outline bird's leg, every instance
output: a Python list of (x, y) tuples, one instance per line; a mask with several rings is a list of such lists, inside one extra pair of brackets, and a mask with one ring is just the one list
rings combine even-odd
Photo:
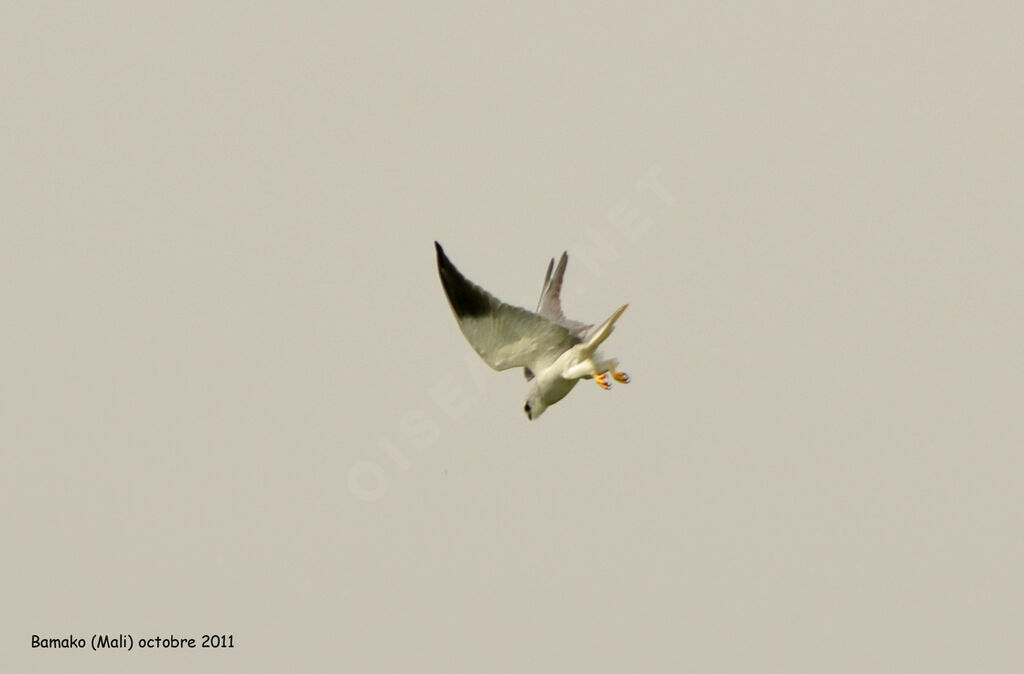
[(572, 364), (571, 366), (567, 368), (561, 376), (565, 379), (569, 380), (583, 378), (588, 378), (593, 376), (595, 369), (592, 362), (585, 360), (581, 362)]
[(594, 374), (593, 377), (595, 381), (601, 388), (608, 391), (611, 387), (606, 373), (601, 373), (599, 374)]
[(614, 379), (619, 382), (627, 385), (630, 381), (629, 377), (626, 373), (618, 371), (613, 366), (610, 371)]

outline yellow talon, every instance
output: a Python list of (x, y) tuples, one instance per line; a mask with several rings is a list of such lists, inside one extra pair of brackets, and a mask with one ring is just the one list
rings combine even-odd
[(629, 376), (625, 373), (612, 370), (612, 375), (615, 380), (619, 382), (625, 384), (629, 384), (630, 380)]
[(610, 383), (608, 382), (607, 375), (602, 373), (594, 375), (594, 379), (601, 388), (608, 391), (611, 387)]

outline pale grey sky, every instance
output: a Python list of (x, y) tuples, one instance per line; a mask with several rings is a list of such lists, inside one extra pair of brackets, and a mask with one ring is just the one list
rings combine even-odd
[[(28, 671), (642, 672), (997, 672), (1022, 666), (1021, 322), (1021, 9), (947, 3), (749, 5), (579, 2), (478, 7), (315, 3), (17, 5), (0, 10), (4, 80), (0, 292), (7, 329), (0, 334), (0, 502), (6, 539), (1, 660)], [(453, 320), (435, 271), (435, 238), (467, 276), (509, 302), (533, 308), (549, 257), (570, 251), (563, 301), (568, 316), (592, 323), (631, 303), (606, 346), (634, 381), (605, 393), (586, 381), (534, 424), (524, 419), (522, 374), (491, 372), (470, 350)], [(233, 651), (96, 653), (31, 650), (30, 636), (234, 634)]]

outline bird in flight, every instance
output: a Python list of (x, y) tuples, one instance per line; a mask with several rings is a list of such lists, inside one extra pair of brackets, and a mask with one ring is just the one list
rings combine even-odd
[(536, 313), (505, 303), (463, 276), (448, 258), (440, 244), (435, 241), (438, 269), (441, 282), (460, 329), (472, 347), (489, 366), (498, 371), (522, 367), (527, 381), (532, 382), (523, 409), (530, 420), (537, 419), (550, 406), (563, 399), (582, 378), (593, 378), (602, 389), (610, 390), (609, 376), (624, 385), (630, 378), (618, 369), (618, 360), (601, 355), (596, 349), (610, 336), (616, 322), (629, 304), (624, 304), (596, 329), (591, 325), (567, 319), (562, 312), (560, 294), (568, 258), (564, 252), (556, 266), (553, 258), (549, 263)]

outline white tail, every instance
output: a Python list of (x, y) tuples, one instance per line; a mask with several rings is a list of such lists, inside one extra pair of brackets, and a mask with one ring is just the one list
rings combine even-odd
[(614, 324), (626, 309), (629, 304), (624, 304), (618, 309), (597, 329), (586, 343), (581, 350), (583, 358), (587, 358), (591, 357), (601, 343), (610, 335), (614, 328)]

